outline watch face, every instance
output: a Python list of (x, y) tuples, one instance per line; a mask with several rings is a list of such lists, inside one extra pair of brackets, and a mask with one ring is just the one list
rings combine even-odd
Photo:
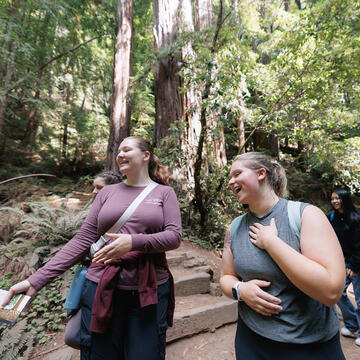
[(237, 292), (235, 288), (232, 288), (232, 292), (234, 299), (238, 300), (238, 296)]

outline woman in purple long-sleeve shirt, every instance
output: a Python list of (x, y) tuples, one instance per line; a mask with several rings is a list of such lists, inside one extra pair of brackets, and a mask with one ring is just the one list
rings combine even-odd
[[(171, 325), (174, 301), (173, 296), (173, 281), (166, 262), (165, 251), (177, 248), (181, 240), (181, 220), (179, 206), (174, 190), (167, 185), (168, 175), (166, 169), (153, 154), (150, 146), (144, 139), (137, 137), (127, 137), (120, 145), (117, 160), (120, 172), (126, 175), (126, 181), (119, 184), (108, 185), (99, 192), (84, 223), (76, 235), (42, 268), (26, 280), (14, 285), (9, 292), (9, 299), (14, 293), (25, 292), (29, 295), (33, 295), (56, 277), (75, 264), (88, 252), (90, 247), (101, 235), (106, 234), (112, 241), (96, 253), (89, 269), (81, 298), (82, 324), (78, 336), (81, 347), (81, 359), (88, 360), (103, 359), (152, 360), (165, 359), (166, 326)], [(105, 233), (152, 180), (159, 184), (146, 197), (116, 235)]]

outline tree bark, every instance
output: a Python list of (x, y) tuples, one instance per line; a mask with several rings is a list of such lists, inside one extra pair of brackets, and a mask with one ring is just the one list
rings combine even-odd
[(171, 51), (170, 48), (175, 42), (176, 33), (178, 22), (178, 15), (180, 7), (180, 0), (154, 0), (154, 28), (155, 48), (156, 54), (165, 53), (167, 55), (159, 55), (157, 61), (154, 66), (154, 83), (155, 105), (156, 114), (155, 119), (154, 144), (157, 148), (161, 145), (171, 133), (170, 125), (180, 124), (183, 116), (183, 101), (182, 97), (179, 93), (179, 88), (181, 84), (181, 80), (178, 74), (180, 70), (181, 56)]
[(238, 115), (237, 120), (238, 139), (238, 153), (240, 154), (245, 153), (245, 147), (246, 141), (245, 136), (245, 132), (244, 119), (243, 121), (244, 116), (242, 113)]
[[(182, 156), (181, 162), (179, 168), (180, 178), (185, 180), (185, 185), (187, 190), (192, 190), (194, 186), (194, 170), (196, 155), (201, 129), (200, 117), (201, 109), (201, 95), (197, 87), (188, 80), (186, 75), (190, 72), (185, 65), (183, 71), (185, 76), (182, 80), (187, 91), (183, 93), (183, 114), (181, 130), (180, 145)], [(193, 14), (191, 0), (182, 0), (181, 7), (181, 12), (182, 16), (179, 28), (187, 32), (193, 32), (194, 30)], [(185, 64), (195, 58), (196, 55), (190, 42), (187, 42), (182, 48), (182, 59)]]
[(214, 18), (212, 4), (212, 0), (194, 0), (195, 18), (195, 27), (196, 31), (200, 31), (207, 27), (210, 27), (214, 25)]
[(116, 161), (117, 151), (120, 144), (123, 139), (130, 135), (130, 124), (131, 106), (127, 97), (127, 93), (129, 86), (129, 79), (131, 74), (132, 62), (131, 54), (132, 44), (132, 30), (133, 4), (133, 0), (118, 0), (116, 7), (116, 14), (117, 24), (115, 45), (113, 73), (113, 90), (112, 105), (110, 119), (110, 131), (107, 150), (106, 169), (117, 172), (118, 168)]
[[(194, 172), (195, 184), (195, 205), (199, 212), (200, 216), (200, 224), (202, 228), (206, 225), (207, 217), (208, 212), (205, 205), (204, 198), (201, 185), (201, 173), (203, 162), (203, 155), (204, 145), (207, 134), (207, 109), (204, 107), (202, 107), (200, 120), (201, 124), (201, 129), (195, 164)], [(219, 6), (219, 10), (216, 28), (213, 40), (211, 49), (211, 53), (214, 54), (215, 53), (218, 40), (219, 33), (222, 25), (223, 17), (223, 2), (224, 1), (220, 0)], [(211, 85), (211, 77), (209, 76), (206, 78), (208, 79), (205, 83), (205, 88), (203, 92), (202, 99), (202, 103), (206, 103), (210, 95)], [(210, 60), (207, 64), (207, 71), (209, 75), (212, 73), (213, 67), (213, 63), (210, 58)]]
[[(206, 143), (210, 144), (210, 148), (211, 150), (208, 155), (208, 158), (214, 161), (219, 167), (226, 165), (227, 161), (225, 147), (225, 138), (222, 124), (218, 120), (221, 114), (215, 111), (211, 111), (208, 109), (206, 120), (207, 133), (206, 138)], [(214, 23), (212, 0), (195, 0), (195, 28), (199, 31), (212, 27)], [(217, 27), (217, 32), (221, 26), (218, 22)], [(211, 93), (211, 86), (209, 90), (209, 96)], [(222, 15), (222, 9), (221, 11), (221, 17)], [(215, 47), (214, 52), (215, 54)]]
[(278, 137), (276, 133), (268, 133), (261, 129), (257, 129), (254, 134), (253, 136), (254, 144), (254, 150), (257, 151), (265, 151), (263, 150), (270, 152), (271, 156), (274, 157), (278, 158), (279, 154), (279, 144)]
[(284, 7), (285, 11), (289, 11), (290, 7), (290, 0), (284, 0)]
[[(14, 40), (12, 38), (12, 33), (14, 30), (14, 24), (11, 22), (8, 29), (8, 34), (4, 42), (4, 48), (7, 48), (8, 54), (10, 54), (8, 58), (3, 59), (3, 66), (5, 70), (5, 74), (1, 78), (0, 84), (3, 89), (6, 89), (9, 85), (12, 79), (14, 73), (15, 67), (14, 65), (16, 56), (16, 52), (18, 47), (17, 36), (18, 30), (15, 35)], [(2, 144), (4, 139), (5, 141), (4, 132), (5, 117), (8, 101), (8, 92), (4, 91), (4, 93), (0, 95), (0, 139)], [(14, 0), (10, 11), (8, 16), (15, 18), (17, 14), (20, 4), (20, 0)], [(25, 11), (25, 6), (22, 10), (21, 17), (23, 19)], [(3, 151), (2, 146), (0, 146), (0, 154)]]

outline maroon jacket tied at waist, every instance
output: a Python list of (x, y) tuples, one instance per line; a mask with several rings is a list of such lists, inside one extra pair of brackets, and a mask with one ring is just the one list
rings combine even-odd
[(123, 256), (118, 260), (108, 265), (100, 263), (92, 263), (90, 267), (100, 267), (104, 268), (103, 274), (98, 284), (92, 309), (92, 316), (90, 330), (97, 333), (105, 333), (110, 323), (113, 311), (113, 304), (114, 292), (116, 288), (118, 275), (124, 264), (138, 263), (138, 276), (139, 282), (138, 287), (140, 307), (144, 307), (150, 305), (157, 304), (158, 300), (157, 293), (157, 281), (155, 267), (156, 265), (165, 267), (169, 271), (170, 293), (168, 306), (167, 319), (168, 325), (172, 327), (173, 321), (173, 317), (175, 305), (174, 288), (174, 282), (167, 263), (165, 253), (149, 254), (145, 254), (139, 251), (131, 251)]

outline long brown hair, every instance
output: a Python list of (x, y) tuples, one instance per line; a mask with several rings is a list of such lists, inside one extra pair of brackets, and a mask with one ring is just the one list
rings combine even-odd
[(284, 168), (277, 162), (270, 157), (261, 153), (257, 152), (248, 152), (237, 156), (233, 161), (246, 161), (248, 167), (253, 170), (256, 171), (263, 167), (266, 171), (266, 180), (267, 182), (278, 196), (283, 197), (287, 195), (287, 180)]
[(148, 171), (149, 169), (149, 175), (152, 180), (158, 183), (165, 185), (169, 185), (169, 179), (170, 175), (167, 166), (162, 164), (157, 156), (154, 154), (153, 149), (150, 143), (141, 137), (137, 136), (130, 136), (125, 139), (135, 140), (139, 149), (144, 152), (149, 150), (150, 155)]

